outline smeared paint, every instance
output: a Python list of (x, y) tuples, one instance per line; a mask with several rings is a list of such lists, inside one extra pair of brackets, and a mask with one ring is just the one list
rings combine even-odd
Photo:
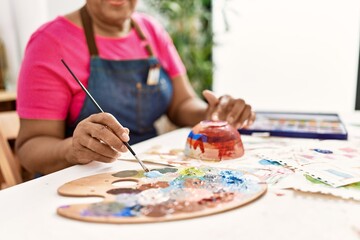
[(220, 175), (225, 183), (225, 184), (230, 185), (238, 185), (244, 183), (243, 174), (240, 172), (229, 170), (225, 170), (227, 171), (222, 171), (221, 170)]
[(138, 204), (138, 194), (134, 193), (130, 194), (122, 193), (124, 194), (120, 194), (116, 195), (116, 202), (121, 202), (126, 207), (132, 207)]
[(205, 152), (204, 145), (207, 141), (207, 137), (205, 135), (201, 134), (195, 134), (192, 132), (191, 131), (188, 137), (189, 139), (189, 143), (192, 148), (196, 150), (199, 146), (201, 152), (203, 153)]
[(319, 153), (326, 154), (330, 154), (334, 153), (330, 150), (322, 149), (314, 148), (316, 149), (310, 149), (312, 150)]
[(233, 200), (234, 198), (234, 193), (222, 192), (224, 193), (218, 192), (220, 193), (215, 193), (214, 195), (209, 198), (204, 198), (199, 202), (200, 204), (210, 208), (214, 207), (220, 203), (223, 202), (228, 202)]
[(281, 164), (279, 162), (271, 160), (265, 159), (263, 159), (259, 161), (260, 164), (265, 165), (269, 165), (280, 166)]
[(90, 205), (89, 208), (81, 212), (81, 215), (84, 216), (110, 216), (112, 215), (113, 216), (120, 212), (125, 208), (124, 204), (116, 202), (103, 202), (99, 203), (95, 203)]
[(284, 196), (285, 194), (280, 192), (276, 192), (275, 195), (281, 197), (279, 196)]
[(306, 159), (310, 159), (310, 160), (315, 158), (316, 157), (312, 155), (300, 154), (299, 155), (299, 156), (305, 158)]
[[(251, 197), (260, 190), (259, 186), (258, 179), (237, 170), (221, 170), (209, 167), (187, 167), (178, 169), (174, 168), (157, 169), (145, 174), (144, 178), (138, 179), (136, 188), (116, 188), (108, 190), (107, 193), (115, 196), (116, 200), (112, 202), (103, 202), (90, 204), (88, 208), (82, 211), (81, 215), (85, 217), (113, 217), (126, 218), (139, 216), (154, 217), (162, 217), (175, 214), (184, 213), (191, 213), (209, 208), (214, 208), (224, 203), (243, 200)], [(138, 175), (138, 172), (123, 171), (119, 174), (126, 177)], [(161, 179), (169, 179), (169, 181), (164, 181)], [(153, 182), (144, 183), (150, 180)], [(154, 175), (150, 174), (153, 171)]]
[(324, 185), (331, 186), (321, 181), (306, 174), (304, 175), (307, 180), (315, 184), (322, 184)]
[(151, 171), (155, 171), (154, 170), (159, 172), (163, 174), (168, 173), (174, 173), (178, 171), (178, 169), (176, 168), (162, 168), (158, 169), (154, 169)]
[(138, 203), (144, 206), (158, 204), (165, 202), (170, 198), (169, 194), (168, 194), (160, 189), (156, 189), (152, 188), (154, 189), (148, 189), (143, 191), (139, 194)]
[(133, 177), (140, 177), (142, 176), (138, 176), (139, 172), (135, 170), (127, 170), (125, 171), (121, 171), (114, 174), (112, 176), (120, 178)]
[(169, 187), (169, 183), (168, 182), (160, 181), (159, 182), (144, 184), (143, 184), (137, 188), (142, 191), (145, 190), (152, 188), (165, 188)]
[(339, 177), (346, 178), (352, 178), (355, 177), (345, 172), (339, 171), (341, 170), (333, 169), (328, 169), (324, 170), (330, 173)]
[(151, 217), (162, 217), (166, 215), (170, 212), (171, 212), (169, 208), (168, 209), (166, 205), (150, 205), (143, 208), (142, 207), (141, 213), (146, 216)]
[(122, 217), (132, 217), (136, 215), (132, 212), (132, 208), (130, 207), (126, 207), (124, 208), (120, 211), (116, 213), (113, 214), (113, 216)]
[(58, 207), (60, 208), (69, 208), (71, 206), (69, 205), (64, 205), (62, 206)]
[(202, 180), (198, 178), (186, 178), (184, 181), (184, 186), (187, 188), (199, 188), (205, 185), (206, 184), (205, 181)]
[(173, 213), (188, 213), (200, 211), (206, 208), (204, 206), (198, 202), (180, 201), (173, 201), (175, 202), (170, 202), (167, 206), (171, 209), (173, 209)]
[(135, 194), (141, 192), (141, 191), (137, 189), (127, 188), (117, 188), (115, 189), (111, 189), (106, 192), (109, 194), (115, 195), (122, 194)]
[(163, 176), (163, 174), (158, 171), (154, 170), (152, 170), (143, 174), (145, 175), (145, 176), (149, 178), (155, 178)]
[(353, 148), (345, 147), (347, 148), (340, 148), (339, 150), (349, 153), (353, 153), (358, 152), (358, 150)]
[[(307, 180), (315, 184), (322, 184), (327, 186), (331, 186), (330, 185), (323, 182), (308, 175), (304, 175)], [(347, 188), (356, 189), (360, 190), (360, 182), (356, 182), (358, 183), (354, 183), (344, 186), (340, 187), (342, 188)]]
[(205, 172), (198, 168), (194, 167), (187, 167), (189, 168), (185, 168), (179, 171), (180, 176), (185, 177), (203, 177), (205, 174)]
[(360, 190), (360, 182), (356, 182), (358, 183), (354, 183), (344, 186), (346, 188), (352, 188)]
[(206, 189), (202, 188), (196, 189), (198, 188), (184, 188), (182, 189), (173, 189), (168, 192), (169, 196), (169, 199), (173, 201), (179, 201), (183, 202), (187, 201), (191, 202), (195, 202), (199, 201), (204, 198), (208, 198), (212, 197), (213, 193), (210, 191)]

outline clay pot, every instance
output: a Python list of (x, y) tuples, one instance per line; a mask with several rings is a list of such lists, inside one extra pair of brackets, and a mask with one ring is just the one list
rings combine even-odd
[(203, 160), (214, 161), (218, 161), (239, 158), (244, 155), (244, 150), (240, 135), (237, 129), (236, 129), (230, 125), (225, 121), (203, 121), (193, 127), (187, 138), (185, 150), (185, 155), (189, 157)]

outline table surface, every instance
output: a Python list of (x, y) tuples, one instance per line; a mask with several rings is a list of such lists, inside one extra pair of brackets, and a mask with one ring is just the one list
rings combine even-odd
[[(89, 240), (94, 239), (146, 239), (150, 240), (169, 239), (175, 240), (192, 239), (277, 239), (345, 239), (349, 240), (360, 239), (360, 203), (355, 201), (342, 199), (318, 194), (302, 193), (289, 190), (283, 192), (281, 196), (271, 189), (258, 200), (234, 210), (214, 215), (192, 219), (159, 223), (133, 224), (107, 224), (83, 222), (69, 219), (57, 215), (56, 210), (58, 206), (74, 203), (92, 202), (100, 198), (77, 198), (61, 196), (57, 194), (58, 187), (67, 182), (83, 177), (100, 173), (115, 172), (124, 169), (139, 169), (139, 163), (116, 161), (110, 164), (94, 162), (87, 165), (79, 165), (0, 191), (0, 239), (85, 239)], [(184, 128), (160, 136), (133, 146), (135, 152), (141, 152), (156, 144), (160, 144), (176, 148), (183, 147), (189, 129)], [(352, 127), (359, 133), (360, 127)], [(360, 134), (350, 136), (359, 138)]]

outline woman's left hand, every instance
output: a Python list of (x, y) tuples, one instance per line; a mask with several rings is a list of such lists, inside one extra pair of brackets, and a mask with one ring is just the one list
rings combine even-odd
[(241, 128), (246, 127), (250, 125), (254, 122), (255, 118), (255, 113), (251, 110), (251, 106), (242, 99), (235, 99), (228, 95), (221, 96), (220, 98), (217, 98), (213, 92), (208, 90), (204, 90), (203, 95), (208, 103), (208, 108), (206, 114), (206, 119), (216, 121), (222, 120), (227, 122), (236, 128)]

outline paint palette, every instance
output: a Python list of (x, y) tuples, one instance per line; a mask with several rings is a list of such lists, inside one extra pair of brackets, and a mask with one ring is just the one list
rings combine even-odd
[(58, 189), (58, 193), (65, 196), (90, 197), (90, 196), (103, 197), (103, 201), (94, 203), (66, 205), (58, 208), (57, 213), (62, 216), (69, 218), (83, 221), (107, 223), (139, 223), (168, 221), (192, 218), (214, 214), (237, 208), (258, 198), (266, 192), (267, 185), (260, 182), (257, 176), (238, 170), (231, 170), (206, 167), (186, 167), (184, 168), (168, 168), (154, 169), (147, 173), (142, 171), (132, 170), (100, 174), (86, 177), (66, 183)]
[(238, 130), (242, 134), (254, 134), (265, 133), (271, 136), (306, 138), (325, 139), (335, 139), (346, 140), (348, 136), (345, 126), (338, 115), (339, 114), (325, 113), (299, 113), (277, 112), (256, 112), (256, 120), (253, 125), (248, 128)]

